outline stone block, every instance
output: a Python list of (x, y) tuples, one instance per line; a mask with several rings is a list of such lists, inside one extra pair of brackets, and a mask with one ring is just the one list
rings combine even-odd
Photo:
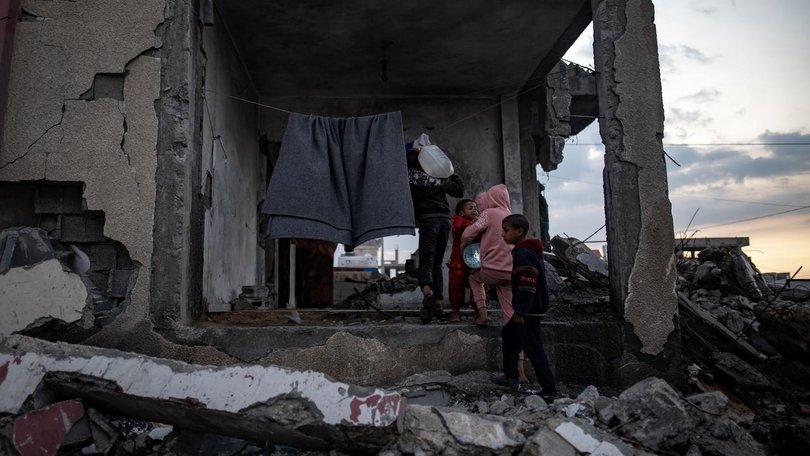
[(107, 291), (108, 296), (112, 298), (127, 298), (130, 280), (134, 270), (130, 269), (117, 269), (110, 271), (109, 284)]
[(84, 211), (82, 195), (83, 191), (83, 187), (79, 185), (42, 185), (37, 188), (35, 193), (34, 210), (36, 214), (82, 214)]
[(103, 270), (109, 270), (116, 269), (117, 265), (117, 248), (112, 244), (95, 244), (83, 249), (88, 253), (91, 261), (91, 269), (96, 271)]
[(120, 243), (116, 243), (115, 246), (117, 252), (116, 263), (115, 267), (118, 269), (131, 269), (135, 267), (135, 265), (130, 256), (126, 248)]
[(82, 215), (62, 215), (61, 220), (61, 241), (66, 243), (83, 242), (104, 242), (106, 239), (103, 234), (104, 216), (102, 212), (87, 212)]
[(95, 288), (101, 292), (105, 292), (108, 288), (110, 275), (110, 271), (91, 271), (87, 273), (87, 276), (90, 280)]

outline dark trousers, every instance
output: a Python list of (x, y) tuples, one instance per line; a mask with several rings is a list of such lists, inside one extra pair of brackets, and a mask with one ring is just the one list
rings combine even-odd
[(419, 265), (417, 273), (420, 287), (427, 285), (431, 286), (434, 296), (439, 299), (443, 299), (443, 282), (442, 263), (449, 239), (450, 231), (450, 219), (446, 216), (423, 219), (419, 221), (419, 244), (418, 248), (419, 256)]
[(522, 349), (530, 361), (540, 384), (544, 389), (555, 390), (555, 381), (544, 347), (541, 336), (540, 318), (524, 318), (524, 323), (519, 325), (512, 319), (502, 328), (503, 364), (504, 375), (509, 378), (518, 379), (518, 364), (519, 354)]

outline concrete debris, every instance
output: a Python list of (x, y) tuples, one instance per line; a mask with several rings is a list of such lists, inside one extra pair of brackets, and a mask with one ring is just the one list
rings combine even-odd
[[(766, 453), (745, 428), (732, 419), (732, 402), (721, 391), (694, 395), (685, 399), (662, 379), (648, 378), (614, 397), (602, 395), (595, 386), (574, 389), (562, 384), (565, 395), (548, 404), (531, 390), (492, 389), (488, 372), (476, 371), (457, 376), (441, 371), (411, 376), (394, 393), (333, 382), (319, 373), (255, 366), (212, 367), (191, 365), (97, 348), (44, 342), (21, 336), (0, 338), (0, 414), (0, 448), (11, 454), (29, 454), (15, 447), (13, 424), (66, 416), (56, 426), (40, 424), (47, 432), (54, 452), (68, 447), (90, 454), (120, 455), (149, 454), (281, 454), (319, 456), (362, 453), (392, 456), (422, 454), (470, 455), (543, 454), (638, 455), (680, 453), (728, 455), (758, 455)], [(405, 397), (422, 393), (436, 393), (443, 405), (406, 403)], [(30, 432), (20, 440), (35, 441), (46, 434)], [(785, 430), (786, 441), (795, 435)]]
[(405, 404), (401, 394), (335, 382), (321, 374), (309, 371), (300, 372), (275, 367), (241, 366), (222, 368), (189, 365), (181, 362), (146, 357), (110, 350), (50, 343), (21, 336), (8, 336), (0, 339), (0, 413), (18, 414), (24, 411), (35, 392), (43, 386), (63, 396), (86, 398), (106, 411), (169, 424), (193, 430), (219, 433), (259, 443), (270, 442), (314, 449), (339, 448), (365, 452), (385, 446), (401, 427)]
[(638, 383), (620, 394), (618, 398), (611, 406), (614, 419), (621, 425), (620, 430), (621, 434), (641, 443), (646, 447), (657, 448), (666, 442), (670, 446), (677, 446), (683, 443), (678, 440), (688, 438), (686, 431), (691, 427), (690, 418), (683, 403), (675, 390), (663, 380), (655, 378), (648, 378)]
[(765, 389), (772, 388), (771, 382), (765, 376), (752, 366), (740, 358), (731, 353), (721, 352), (712, 353), (712, 357), (715, 362), (715, 367), (719, 374), (724, 375), (735, 384), (750, 389)]
[[(563, 269), (569, 271), (569, 275), (578, 274), (589, 282), (594, 286), (604, 288), (608, 288), (608, 267), (606, 262), (594, 254), (584, 243), (577, 239), (573, 238), (563, 238), (559, 236), (554, 236), (551, 240), (551, 247), (556, 259), (562, 263)], [(549, 256), (549, 260), (554, 266), (554, 262)], [(561, 270), (558, 266), (557, 271)]]
[(405, 430), (402, 435), (392, 447), (381, 453), (389, 456), (405, 454), (443, 454), (474, 455), (511, 454), (525, 442), (525, 437), (519, 432), (523, 422), (516, 419), (498, 417), (490, 415), (474, 415), (440, 408), (412, 405), (407, 408), (405, 423)]

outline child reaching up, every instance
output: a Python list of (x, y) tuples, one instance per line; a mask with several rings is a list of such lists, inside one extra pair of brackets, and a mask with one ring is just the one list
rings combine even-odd
[(449, 279), (448, 283), (449, 295), (449, 301), (451, 305), (451, 316), (450, 321), (455, 322), (460, 321), (460, 311), (465, 299), (465, 293), (469, 286), (468, 276), (470, 271), (463, 260), (461, 245), (461, 236), (465, 228), (471, 225), (478, 218), (478, 209), (476, 203), (470, 199), (461, 199), (456, 206), (451, 228), (453, 241), (449, 265)]

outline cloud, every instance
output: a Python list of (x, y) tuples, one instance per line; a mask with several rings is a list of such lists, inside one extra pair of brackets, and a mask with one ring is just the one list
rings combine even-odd
[(669, 175), (670, 189), (674, 192), (680, 189), (710, 189), (717, 190), (744, 183), (751, 179), (771, 179), (773, 185), (778, 185), (780, 179), (801, 175), (810, 174), (810, 136), (796, 132), (790, 133), (781, 133), (766, 131), (758, 136), (752, 143), (761, 143), (766, 145), (758, 146), (721, 146), (715, 149), (706, 150), (689, 147), (664, 147), (671, 156), (681, 164), (681, 168), (671, 168)]
[(675, 102), (690, 102), (703, 103), (715, 101), (721, 93), (719, 90), (713, 89), (701, 89), (701, 90), (692, 94), (679, 97)]
[(674, 73), (683, 67), (696, 64), (707, 64), (711, 63), (713, 59), (707, 56), (700, 49), (685, 45), (669, 45), (658, 43), (660, 68), (662, 75)]

